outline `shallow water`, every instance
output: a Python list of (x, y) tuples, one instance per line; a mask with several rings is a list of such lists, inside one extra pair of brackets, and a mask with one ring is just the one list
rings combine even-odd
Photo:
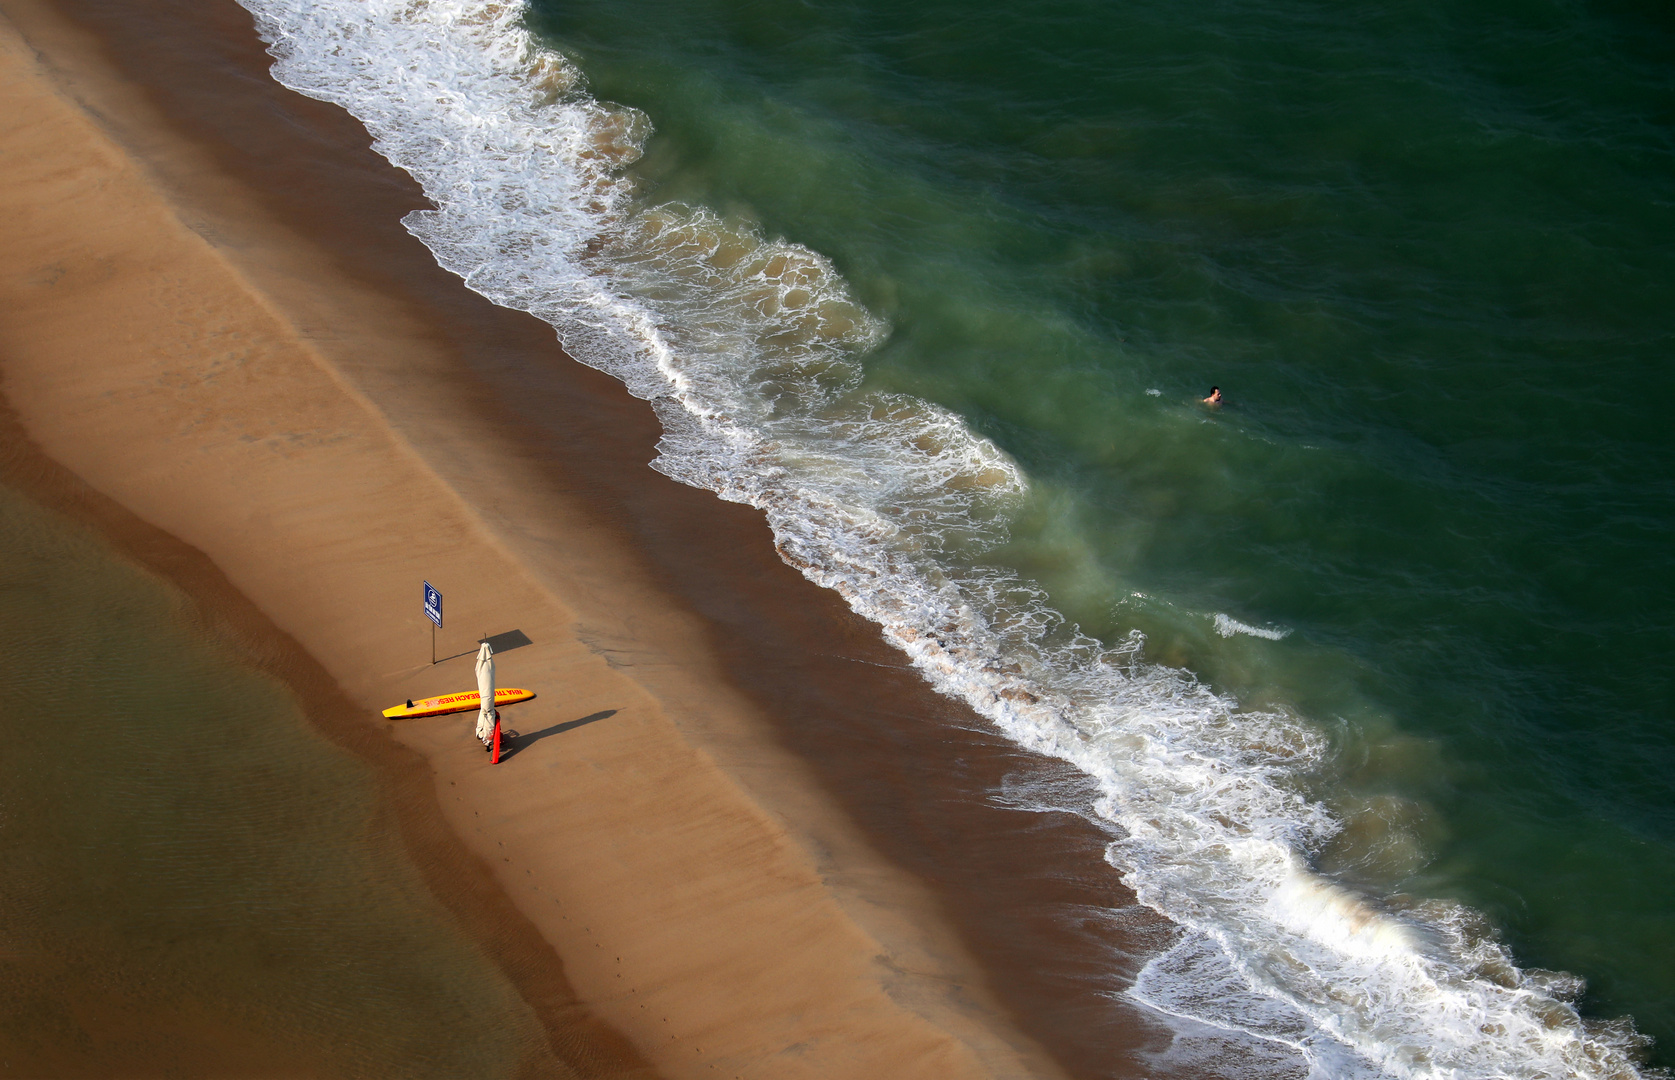
[(522, 998), (425, 888), (367, 766), (313, 731), (289, 690), (260, 673), (212, 631), (181, 592), (128, 562), (83, 528), (0, 487), (0, 726), (7, 748), (0, 771), (0, 1076), (160, 1075), (509, 1076), (544, 1052), (544, 1035)]
[[(438, 203), (408, 226), (476, 290), (549, 319), (572, 352), (656, 403), (667, 430), (658, 469), (765, 511), (787, 559), (879, 623), (938, 687), (970, 703), (1020, 744), (1071, 763), (1095, 784), (1030, 797), (1084, 813), (1113, 832), (1109, 862), (1147, 903), (1189, 931), (1142, 976), (1135, 993), (1157, 1009), (1244, 1030), (1329, 1075), (1627, 1075), (1639, 1032), (1675, 1042), (1675, 817), (1662, 780), (1675, 760), (1668, 676), (1675, 449), (1659, 415), (1675, 318), (1670, 26), (1633, 5), (1089, 5), (538, 3), (529, 14), (461, 2), (343, 8), (258, 0), (283, 82), (349, 107)], [(1216, 412), (1197, 403), (1213, 382), (1229, 397)]]

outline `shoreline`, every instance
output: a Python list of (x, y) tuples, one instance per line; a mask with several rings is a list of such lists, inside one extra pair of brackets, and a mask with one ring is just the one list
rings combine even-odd
[[(393, 819), (407, 857), (430, 892), (453, 918), (459, 933), (488, 956), (540, 1018), (552, 1060), (526, 1060), (518, 1076), (550, 1075), (554, 1065), (582, 1077), (652, 1078), (658, 1076), (626, 1040), (581, 1007), (552, 946), (511, 902), (484, 861), (474, 856), (444, 821), (435, 798), (431, 770), (423, 758), (382, 735), (314, 659), (289, 636), (275, 627), (203, 554), (140, 519), (40, 452), (7, 402), (0, 398), (0, 482), (42, 507), (87, 529), (110, 544), (114, 553), (175, 586), (191, 599), (187, 619), (236, 652), (239, 662), (283, 685), (296, 698), (311, 728), (371, 767), (370, 775), (381, 792), (379, 812)], [(187, 1061), (195, 1050), (208, 1075), (219, 1075), (229, 1059), (217, 1057), (218, 1043), (234, 1036), (229, 1032), (212, 1034), (203, 1046), (186, 1048)], [(136, 1075), (153, 1075), (152, 1063), (125, 1059), (120, 1066)]]
[[(246, 335), (223, 366), (191, 354), (121, 362), (126, 402), (113, 404), (110, 387), (61, 365), (114, 342), (65, 336), (53, 367), (9, 334), (5, 392), (47, 455), (207, 560), (257, 617), (269, 620), (338, 687), (343, 737), (374, 738), (369, 708), (470, 683), (468, 667), (429, 668), (415, 575), (429, 575), (451, 596), (443, 656), (478, 634), (525, 629), (536, 648), (505, 654), (500, 679), (542, 692), (536, 703), (507, 711), (509, 727), (564, 735), (523, 744), (501, 770), (486, 770), (459, 717), (411, 722), (376, 738), (394, 754), (420, 754), (436, 774), (434, 805), (462, 845), (490, 865), (505, 843), (498, 886), (557, 954), (541, 971), (575, 972), (573, 996), (670, 1076), (732, 1061), (740, 1075), (863, 1075), (882, 1060), (846, 1051), (875, 1042), (893, 1074), (978, 1075), (1123, 1075), (1124, 1066), (1040, 1037), (1085, 1018), (1092, 1005), (1056, 1015), (1080, 984), (1013, 1023), (1029, 987), (994, 1000), (1033, 960), (1025, 949), (1007, 962), (1003, 905), (961, 896), (990, 884), (1020, 911), (1037, 899), (1125, 906), (1113, 875), (1098, 859), (1099, 833), (1083, 823), (1017, 824), (1043, 851), (1034, 879), (1006, 882), (1018, 844), (959, 858), (943, 818), (893, 825), (911, 781), (834, 802), (868, 751), (828, 761), (825, 752), (903, 720), (893, 751), (904, 758), (960, 738), (961, 782), (982, 793), (1026, 759), (926, 686), (867, 624), (778, 561), (760, 515), (666, 480), (646, 468), (659, 432), (651, 410), (608, 377), (564, 359), (549, 327), (471, 294), (396, 224), (402, 210), (424, 205), (412, 182), (372, 154), (347, 115), (271, 84), (246, 14), (229, 3), (192, 11), (230, 41), (247, 34), (237, 66), (137, 80), (155, 100), (122, 99), (134, 73), (102, 67), (94, 39), (113, 30), (73, 0), (56, 5), (81, 31), (35, 0), (5, 0), (0, 12), (20, 23), (79, 101), (123, 147), (129, 177), (162, 189), (176, 246), (242, 295), (243, 322), (189, 338)], [(266, 82), (245, 88), (256, 114), (280, 97), (313, 127), (295, 140), (318, 158), (286, 160), (283, 138), (265, 159), (180, 120), (205, 83), (232, 75)], [(688, 952), (684, 967), (660, 955), (623, 958), (661, 989), (623, 999), (602, 938), (630, 952)], [(328, 612), (294, 583), (327, 577), (386, 617)], [(419, 552), (377, 529), (428, 507), (444, 533)], [(770, 1029), (759, 1008), (788, 990), (828, 1019)], [(320, 497), (350, 475), (361, 481), (358, 531)], [(61, 275), (86, 297), (124, 287), (95, 266)], [(805, 722), (862, 710), (881, 719), (851, 734)], [(319, 177), (334, 170), (358, 181), (356, 199), (315, 194)], [(701, 1004), (703, 986), (750, 988), (731, 1011)], [(306, 388), (281, 395), (245, 374), (250, 362)], [(325, 542), (364, 568), (344, 577), (310, 549)], [(517, 868), (568, 912), (556, 919), (514, 880)], [(659, 941), (635, 940), (673, 910), (683, 932)], [(179, 493), (187, 480), (234, 502), (208, 508)], [(1053, 855), (1092, 852), (1085, 873), (1060, 876)], [(569, 844), (546, 828), (556, 820), (606, 839)], [(676, 894), (659, 907), (642, 896), (650, 873)], [(613, 803), (628, 782), (657, 789), (628, 808)], [(745, 961), (741, 929), (775, 927)], [(582, 880), (640, 907), (575, 895)], [(562, 797), (528, 779), (539, 768), (561, 776)], [(137, 408), (174, 427), (172, 436), (132, 419)], [(989, 953), (974, 961), (967, 945), (986, 926)], [(476, 830), (485, 811), (499, 816), (495, 841)], [(385, 580), (365, 580), (371, 566), (402, 566)], [(621, 847), (633, 848), (638, 875), (623, 873)], [(554, 386), (537, 364), (567, 365)], [(238, 385), (197, 395), (195, 380)], [(1136, 938), (1162, 931), (1138, 914)], [(800, 980), (787, 968), (823, 956)], [(938, 880), (957, 863), (970, 881)], [(766, 1057), (775, 1039), (798, 1055)], [(781, 637), (777, 662), (763, 641)], [(31, 349), (51, 338), (43, 321)], [(230, 107), (223, 123), (250, 122)]]

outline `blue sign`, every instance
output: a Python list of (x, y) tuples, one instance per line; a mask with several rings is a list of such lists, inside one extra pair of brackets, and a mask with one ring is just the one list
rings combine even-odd
[(427, 581), (424, 585), (424, 612), (437, 627), (443, 626), (443, 616), (442, 609), (443, 599), (442, 594)]

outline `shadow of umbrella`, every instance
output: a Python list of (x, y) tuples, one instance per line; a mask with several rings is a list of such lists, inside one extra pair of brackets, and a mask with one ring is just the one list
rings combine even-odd
[(525, 735), (514, 732), (508, 732), (503, 725), (502, 732), (502, 762), (526, 748), (543, 739), (559, 734), (614, 716), (618, 710), (608, 709), (577, 719), (557, 724)]

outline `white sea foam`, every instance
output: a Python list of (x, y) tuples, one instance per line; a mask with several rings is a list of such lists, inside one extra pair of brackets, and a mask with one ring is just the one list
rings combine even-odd
[(1241, 634), (1276, 641), (1282, 640), (1290, 635), (1292, 631), (1287, 628), (1260, 628), (1238, 621), (1223, 613), (1217, 613), (1213, 620), (1215, 628), (1222, 637), (1231, 637)]
[[(960, 559), (997, 542), (1026, 485), (1014, 462), (947, 411), (909, 397), (861, 392), (857, 358), (885, 333), (820, 254), (734, 226), (701, 207), (638, 207), (620, 171), (640, 153), (649, 118), (587, 97), (575, 70), (522, 29), (519, 5), (479, 0), (245, 0), (277, 59), (275, 75), (289, 87), (344, 106), (366, 124), (379, 151), (418, 180), (437, 208), (405, 221), (444, 265), (492, 300), (551, 322), (574, 357), (611, 373), (653, 404), (665, 428), (656, 469), (765, 512), (783, 557), (876, 622), (940, 691), (965, 701), (1021, 745), (1074, 764), (1099, 792), (1089, 808), (1114, 836), (1106, 857), (1141, 900), (1185, 929), (1180, 943), (1146, 965), (1131, 994), (1160, 1011), (1299, 1055), (1316, 1075), (1427, 1077), (1634, 1077), (1632, 1030), (1583, 1022), (1570, 1002), (1577, 987), (1560, 977), (1521, 971), (1465, 911), (1441, 904), (1396, 913), (1313, 872), (1308, 856), (1339, 828), (1326, 809), (1300, 795), (1299, 777), (1321, 763), (1327, 747), (1315, 729), (1281, 712), (1246, 711), (1179, 671), (1144, 662), (1138, 634), (1109, 647), (1068, 626), (1031, 582)], [(1232, 632), (1284, 636), (1225, 619)]]

